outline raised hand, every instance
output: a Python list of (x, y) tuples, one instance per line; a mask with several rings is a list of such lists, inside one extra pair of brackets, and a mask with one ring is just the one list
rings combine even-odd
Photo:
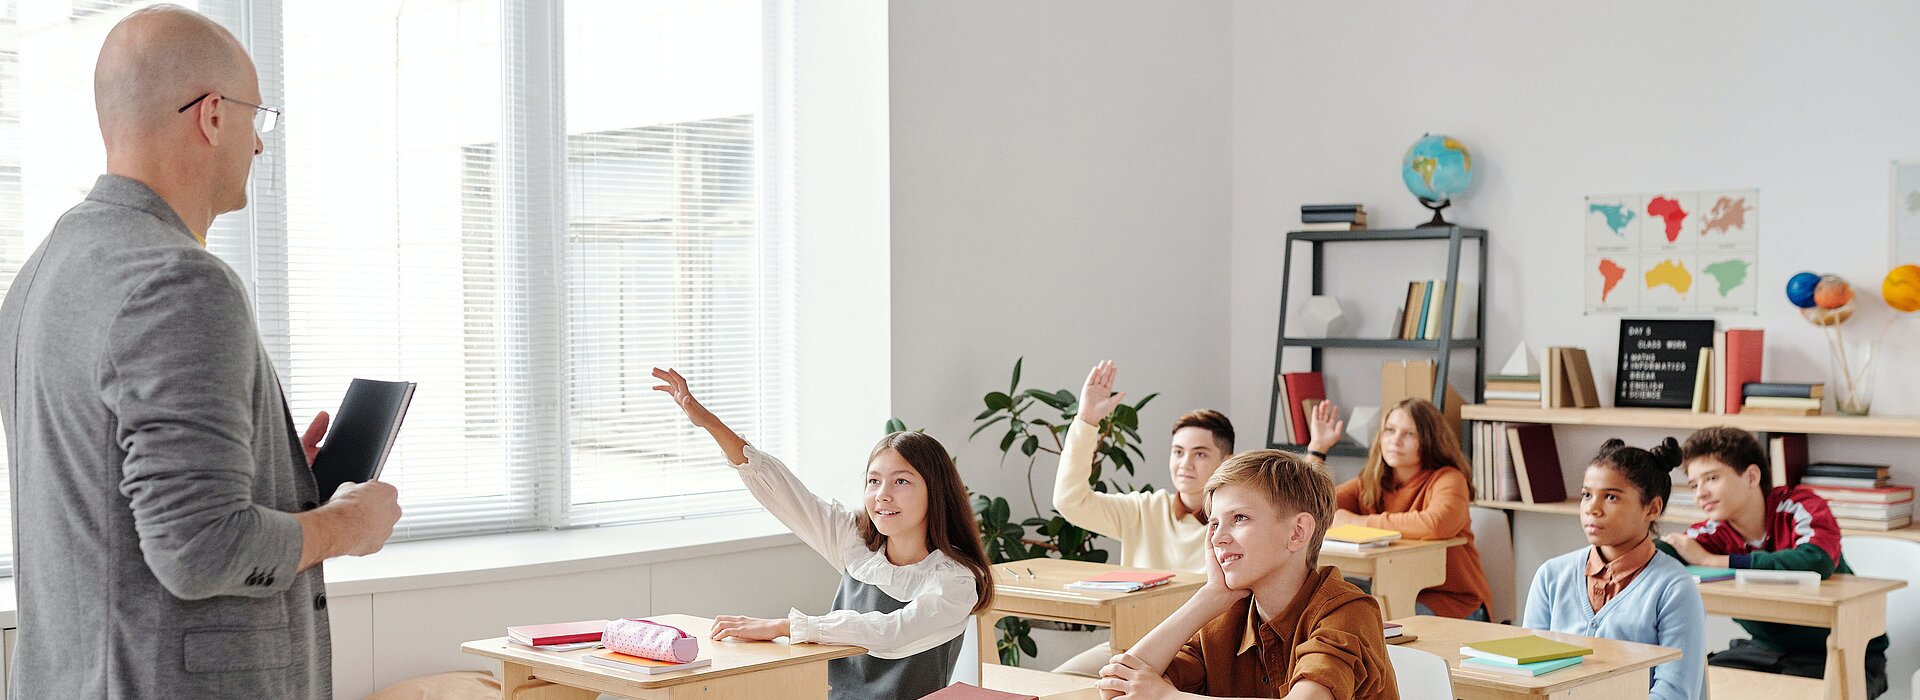
[(694, 398), (685, 379), (676, 370), (670, 369), (653, 368), (652, 375), (665, 384), (655, 385), (652, 389), (668, 394), (683, 411), (695, 426), (710, 430), (719, 423), (716, 417)]
[(1308, 446), (1310, 450), (1321, 452), (1329, 451), (1338, 441), (1345, 432), (1345, 420), (1337, 420), (1338, 407), (1330, 401), (1320, 401), (1312, 411), (1309, 422), (1309, 431), (1310, 435)]
[(1081, 391), (1077, 416), (1079, 420), (1096, 426), (1118, 406), (1122, 403), (1125, 397), (1124, 393), (1114, 394), (1112, 388), (1117, 370), (1112, 360), (1103, 360), (1092, 369)]

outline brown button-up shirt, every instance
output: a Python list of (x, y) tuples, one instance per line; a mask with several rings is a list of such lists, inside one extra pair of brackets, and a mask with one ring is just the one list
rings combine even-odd
[(1592, 609), (1596, 612), (1609, 600), (1627, 587), (1630, 583), (1650, 562), (1657, 551), (1650, 534), (1638, 544), (1611, 562), (1603, 561), (1597, 546), (1590, 548), (1586, 568), (1587, 590)]
[(1206, 624), (1177, 652), (1164, 674), (1180, 691), (1220, 696), (1282, 698), (1299, 680), (1310, 680), (1327, 687), (1336, 698), (1397, 700), (1399, 696), (1383, 638), (1383, 622), (1377, 601), (1340, 577), (1337, 567), (1323, 566), (1310, 573), (1302, 587), (1287, 606), (1269, 621), (1261, 620), (1250, 597), (1237, 602), (1230, 610)]

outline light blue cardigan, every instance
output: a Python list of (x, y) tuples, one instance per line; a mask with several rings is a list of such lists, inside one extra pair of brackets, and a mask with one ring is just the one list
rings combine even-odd
[(1650, 696), (1657, 700), (1699, 700), (1706, 697), (1704, 634), (1706, 624), (1704, 606), (1695, 582), (1682, 563), (1665, 553), (1656, 553), (1647, 566), (1620, 592), (1595, 613), (1587, 593), (1586, 566), (1591, 546), (1550, 559), (1536, 571), (1526, 603), (1524, 625), (1529, 628), (1658, 645), (1682, 650), (1683, 658), (1653, 667)]

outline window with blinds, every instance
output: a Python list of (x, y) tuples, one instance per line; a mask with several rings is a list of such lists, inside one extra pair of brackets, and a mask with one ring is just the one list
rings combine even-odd
[[(759, 446), (776, 451), (794, 444), (792, 230), (787, 0), (460, 0), (205, 0), (192, 6), (232, 28), (256, 58), (264, 103), (284, 106), (285, 116), (254, 165), (250, 207), (217, 219), (207, 244), (249, 281), (260, 328), (300, 428), (319, 411), (332, 410), (352, 377), (411, 380), (420, 386), (383, 478), (398, 486), (405, 511), (395, 539), (629, 522), (755, 507), (710, 440), (653, 387), (652, 367), (678, 366), (704, 403)], [(145, 1), (0, 2), (0, 285), (8, 282), (58, 215), (83, 197), (104, 163), (92, 115), (91, 64), (107, 29)]]

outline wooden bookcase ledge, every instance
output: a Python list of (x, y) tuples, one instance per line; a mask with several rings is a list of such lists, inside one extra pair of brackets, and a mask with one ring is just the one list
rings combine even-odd
[[(1688, 431), (1718, 425), (1728, 425), (1758, 433), (1795, 433), (1815, 435), (1842, 435), (1899, 438), (1920, 438), (1920, 417), (1776, 416), (1695, 413), (1680, 409), (1630, 408), (1555, 409), (1487, 406), (1478, 404), (1465, 406), (1461, 413), (1464, 420), (1677, 430)], [(1473, 505), (1512, 511), (1578, 516), (1578, 499), (1558, 503), (1540, 504), (1511, 501), (1476, 500)], [(1910, 526), (1901, 530), (1884, 531), (1843, 528), (1843, 534), (1851, 536), (1876, 536), (1920, 541), (1920, 526)], [(1689, 508), (1672, 508), (1661, 518), (1664, 523), (1690, 524), (1702, 518), (1700, 511)]]

